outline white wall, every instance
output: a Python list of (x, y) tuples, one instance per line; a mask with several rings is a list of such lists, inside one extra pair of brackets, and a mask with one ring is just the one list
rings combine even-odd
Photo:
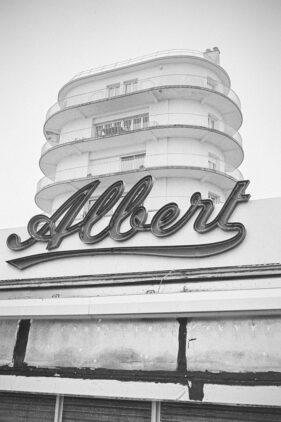
[(77, 119), (67, 123), (62, 129), (60, 134), (59, 143), (63, 143), (70, 142), (75, 140), (84, 138), (88, 138), (92, 136), (92, 119), (90, 116), (89, 118)]
[(171, 99), (164, 101), (159, 102), (150, 105), (149, 110), (150, 120), (153, 121), (159, 122), (159, 124), (191, 124), (208, 127), (208, 115), (211, 114), (215, 116), (219, 120), (223, 121), (223, 117), (218, 110), (213, 107), (209, 105), (203, 104), (199, 101), (181, 98), (176, 99)]
[(67, 157), (63, 159), (58, 163), (57, 168), (55, 180), (56, 182), (62, 180), (72, 179), (77, 178), (84, 177), (87, 175), (88, 165), (88, 153), (73, 155)]

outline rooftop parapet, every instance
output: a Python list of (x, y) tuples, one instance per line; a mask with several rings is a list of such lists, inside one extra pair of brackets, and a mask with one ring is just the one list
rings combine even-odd
[(94, 68), (89, 69), (81, 72), (75, 75), (70, 81), (84, 77), (97, 74), (108, 71), (114, 70), (119, 68), (141, 63), (155, 59), (162, 58), (177, 56), (188, 56), (202, 58), (219, 65), (220, 52), (217, 46), (212, 49), (207, 49), (204, 53), (196, 50), (180, 49), (176, 49), (159, 51), (149, 54), (133, 58)]

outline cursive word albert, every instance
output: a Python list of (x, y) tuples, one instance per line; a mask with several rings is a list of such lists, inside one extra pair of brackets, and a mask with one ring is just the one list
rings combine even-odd
[[(150, 223), (147, 222), (148, 212), (143, 204), (153, 186), (152, 176), (146, 176), (135, 184), (122, 199), (113, 214), (107, 226), (96, 234), (92, 233), (94, 225), (104, 217), (118, 202), (124, 193), (124, 181), (118, 181), (106, 189), (92, 205), (83, 219), (75, 224), (75, 220), (101, 182), (96, 180), (83, 187), (74, 194), (50, 217), (42, 214), (36, 215), (30, 219), (27, 227), (30, 237), (23, 242), (17, 234), (11, 234), (7, 240), (8, 247), (14, 251), (20, 251), (30, 247), (37, 242), (43, 242), (47, 244), (46, 249), (52, 251), (60, 246), (64, 238), (78, 232), (81, 241), (86, 244), (93, 245), (108, 237), (118, 242), (123, 242), (133, 237), (139, 232), (150, 232), (157, 237), (167, 237), (179, 231), (196, 213), (198, 214), (193, 227), (196, 232), (202, 234), (207, 233), (217, 228), (227, 232), (235, 232), (234, 236), (224, 241), (206, 244), (161, 246), (122, 247), (110, 248), (96, 248), (76, 250), (51, 252), (24, 257), (7, 261), (18, 268), (23, 269), (40, 262), (72, 256), (111, 254), (133, 254), (184, 257), (204, 257), (221, 253), (233, 248), (242, 242), (246, 234), (244, 224), (237, 222), (229, 222), (229, 218), (238, 204), (249, 201), (250, 195), (244, 193), (250, 181), (238, 181), (222, 208), (213, 220), (209, 221), (214, 209), (213, 200), (203, 199), (198, 191), (190, 197), (190, 205), (186, 212), (179, 218), (180, 210), (177, 204), (173, 202), (166, 204), (155, 213)], [(122, 231), (122, 225), (125, 220), (130, 222), (128, 231)]]

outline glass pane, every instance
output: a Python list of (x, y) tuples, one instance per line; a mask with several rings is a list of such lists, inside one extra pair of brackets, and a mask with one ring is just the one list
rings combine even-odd
[(149, 126), (149, 115), (148, 114), (144, 116), (143, 117), (143, 127), (145, 128)]
[(112, 125), (110, 124), (106, 124), (104, 128), (104, 134), (109, 135), (112, 133)]
[(120, 133), (121, 129), (121, 121), (116, 121), (118, 122), (114, 122), (113, 133), (116, 134)]
[(216, 167), (216, 163), (212, 161), (209, 160), (208, 163), (210, 169), (214, 169), (215, 171)]
[(120, 85), (111, 85), (113, 86), (108, 86), (108, 96), (111, 97), (118, 95), (119, 95), (120, 91)]
[(133, 123), (134, 121), (134, 129), (140, 129), (141, 127), (141, 118), (134, 118)]
[(140, 166), (144, 165), (145, 152), (140, 154), (132, 155), (131, 156), (121, 157), (121, 170), (134, 170), (140, 168)]
[(132, 121), (131, 119), (129, 120), (125, 120), (123, 121), (124, 125), (124, 129), (127, 130), (131, 130)]
[(125, 86), (125, 93), (127, 94), (131, 92), (132, 92), (132, 84), (131, 83), (127, 83)]
[(101, 125), (99, 126), (97, 126), (96, 129), (96, 136), (99, 137), (103, 135), (103, 126)]

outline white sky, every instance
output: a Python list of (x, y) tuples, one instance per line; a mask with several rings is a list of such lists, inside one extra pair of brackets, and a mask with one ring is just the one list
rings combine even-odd
[(245, 179), (252, 180), (248, 190), (254, 199), (276, 196), (281, 196), (281, 169), (280, 165), (281, 151), (280, 105), (281, 100), (281, 0), (0, 0), (1, 84), (1, 136), (3, 160), (1, 164), (0, 190), (1, 194), (0, 228), (25, 225), (33, 215), (41, 212), (33, 202), (37, 182), (43, 175), (39, 169), (40, 150), (45, 141), (42, 130), (47, 109), (56, 101), (59, 88), (75, 74), (83, 70), (160, 50), (178, 48), (201, 50), (218, 45), (221, 52), (221, 64), (230, 75), (232, 87), (241, 99), (244, 121), (240, 131), (244, 141), (245, 160), (241, 167)]

